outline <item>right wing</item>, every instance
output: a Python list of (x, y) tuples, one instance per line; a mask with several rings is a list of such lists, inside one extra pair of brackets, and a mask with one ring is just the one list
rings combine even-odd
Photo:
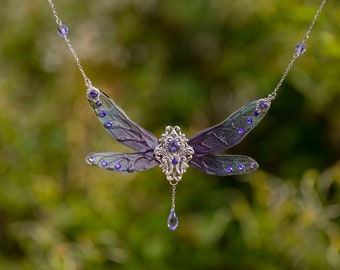
[(210, 127), (198, 133), (189, 139), (188, 144), (193, 147), (195, 154), (209, 154), (227, 149), (239, 143), (264, 117), (270, 106), (270, 102), (266, 99), (261, 99), (247, 104), (236, 111), (220, 124)]
[(247, 156), (241, 155), (215, 155), (209, 154), (207, 155), (199, 156), (195, 156), (190, 160), (189, 165), (206, 173), (210, 175), (224, 176), (237, 175), (249, 173), (255, 171), (259, 166), (257, 162), (253, 159)]

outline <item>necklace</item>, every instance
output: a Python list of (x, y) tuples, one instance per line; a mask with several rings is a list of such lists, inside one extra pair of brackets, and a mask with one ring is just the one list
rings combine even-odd
[(241, 155), (229, 155), (213, 154), (216, 152), (225, 150), (237, 144), (264, 118), (277, 94), (279, 89), (298, 57), (306, 52), (306, 43), (313, 28), (327, 0), (322, 1), (301, 41), (295, 46), (295, 51), (275, 88), (267, 97), (250, 102), (236, 111), (221, 123), (206, 129), (187, 139), (178, 126), (167, 126), (160, 139), (131, 120), (125, 113), (111, 98), (94, 86), (87, 76), (75, 51), (68, 37), (68, 27), (61, 20), (52, 1), (47, 0), (51, 8), (57, 23), (59, 35), (63, 37), (69, 49), (84, 80), (87, 90), (86, 94), (90, 105), (98, 119), (109, 134), (117, 141), (136, 151), (135, 153), (102, 152), (94, 152), (87, 155), (86, 162), (90, 165), (120, 173), (131, 173), (149, 169), (159, 165), (164, 173), (172, 189), (170, 213), (167, 220), (167, 224), (170, 230), (175, 230), (178, 226), (178, 219), (175, 209), (175, 203), (176, 187), (189, 165), (211, 175), (224, 176), (245, 174), (255, 171), (259, 166), (255, 160), (247, 156)]

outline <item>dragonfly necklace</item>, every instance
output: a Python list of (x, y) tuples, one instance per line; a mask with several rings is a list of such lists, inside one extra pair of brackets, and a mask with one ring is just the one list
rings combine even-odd
[(266, 97), (251, 102), (238, 109), (221, 123), (206, 129), (188, 139), (178, 126), (167, 126), (160, 139), (130, 119), (122, 109), (106, 94), (94, 86), (85, 73), (77, 54), (68, 37), (68, 27), (61, 20), (52, 1), (47, 0), (55, 17), (59, 34), (65, 41), (84, 80), (87, 90), (86, 95), (92, 109), (106, 131), (117, 141), (136, 151), (135, 153), (104, 152), (94, 152), (87, 155), (86, 162), (93, 166), (119, 173), (131, 173), (149, 169), (158, 165), (160, 166), (172, 188), (170, 213), (167, 220), (167, 224), (170, 230), (175, 230), (178, 226), (178, 219), (175, 209), (175, 202), (176, 188), (187, 168), (191, 166), (211, 175), (222, 176), (239, 175), (255, 171), (259, 166), (255, 160), (247, 156), (241, 155), (226, 155), (213, 153), (225, 150), (237, 144), (264, 118), (277, 94), (279, 89), (296, 60), (301, 55), (306, 51), (306, 43), (313, 28), (327, 0), (322, 1), (301, 41), (296, 45), (294, 54), (273, 91)]

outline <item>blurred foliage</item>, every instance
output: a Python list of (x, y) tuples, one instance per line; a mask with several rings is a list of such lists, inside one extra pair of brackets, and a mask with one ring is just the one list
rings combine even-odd
[[(170, 188), (159, 168), (131, 175), (119, 175), (87, 166), (83, 159), (87, 152), (97, 150), (126, 151), (123, 147), (109, 138), (92, 113), (87, 103), (82, 79), (66, 46), (56, 33), (56, 26), (47, 1), (2, 0), (0, 14), (0, 170), (0, 269), (238, 269), (243, 270), (340, 269), (340, 105), (339, 61), (340, 57), (340, 6), (338, 1), (329, 1), (319, 19), (308, 42), (308, 52), (297, 61), (266, 118), (241, 144), (229, 152), (253, 156), (262, 166), (256, 173), (239, 177), (217, 178), (189, 169), (178, 188), (177, 207), (180, 223), (177, 231), (171, 232), (165, 227), (170, 201)], [(55, 3), (62, 19), (70, 28), (70, 38), (77, 51), (87, 73), (97, 87), (105, 91), (121, 105), (130, 117), (158, 136), (162, 134), (166, 125), (180, 125), (189, 137), (201, 129), (217, 123), (247, 102), (267, 95), (274, 88), (291, 56), (295, 45), (302, 37), (314, 15), (320, 1), (266, 0), (216, 0), (166, 1), (148, 0), (112, 1), (68, 0)]]

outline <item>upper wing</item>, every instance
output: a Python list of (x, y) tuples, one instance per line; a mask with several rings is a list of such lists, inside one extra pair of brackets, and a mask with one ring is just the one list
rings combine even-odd
[(208, 174), (220, 176), (237, 175), (248, 173), (256, 170), (259, 166), (257, 162), (253, 159), (247, 156), (239, 155), (211, 155), (207, 155), (199, 156), (194, 156), (189, 163), (191, 166), (196, 168)]
[(224, 122), (206, 129), (200, 132), (189, 139), (188, 144), (193, 147), (195, 154), (205, 154), (212, 153), (230, 148), (238, 143), (261, 121), (270, 107), (270, 101), (266, 99), (261, 99), (247, 104), (239, 109), (227, 118)]
[(86, 159), (85, 159), (88, 164), (101, 168), (121, 173), (131, 173), (149, 169), (158, 165), (159, 165), (158, 161), (154, 158), (150, 156), (139, 153), (126, 153), (104, 152), (95, 152), (87, 155)]
[(121, 108), (111, 99), (104, 93), (96, 89), (90, 89), (87, 94), (88, 100), (91, 106), (98, 118), (105, 128), (110, 135), (119, 142), (141, 153), (152, 152), (158, 144), (158, 139), (152, 134), (131, 120), (129, 118)]

